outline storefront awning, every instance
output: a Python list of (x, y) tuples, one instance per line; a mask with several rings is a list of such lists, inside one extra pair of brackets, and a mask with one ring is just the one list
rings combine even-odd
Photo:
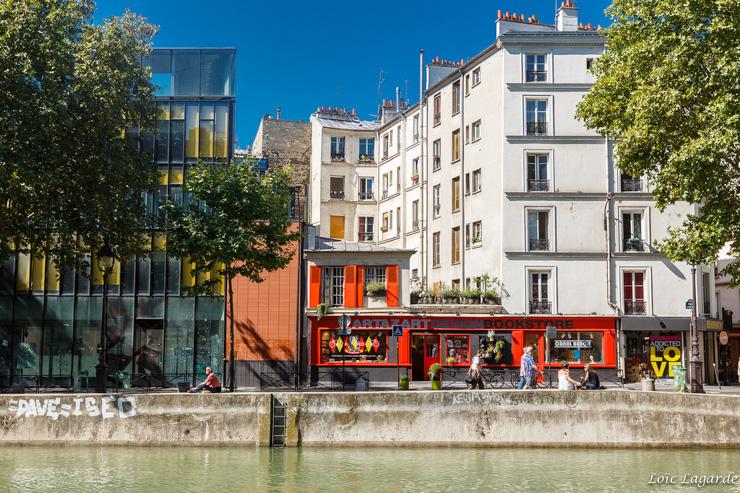
[[(677, 317), (637, 316), (631, 317), (627, 316), (621, 318), (621, 330), (631, 332), (639, 331), (662, 332), (677, 332), (690, 330), (690, 317)], [(699, 331), (713, 331), (717, 329), (707, 328), (706, 318), (697, 318), (697, 327)]]

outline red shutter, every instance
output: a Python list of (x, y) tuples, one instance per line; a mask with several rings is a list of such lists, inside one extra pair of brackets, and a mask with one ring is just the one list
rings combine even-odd
[(344, 308), (354, 308), (357, 306), (356, 299), (357, 291), (355, 278), (356, 266), (344, 266)]
[(359, 264), (356, 268), (356, 307), (364, 307), (364, 267)]
[(314, 265), (310, 267), (310, 278), (309, 301), (309, 307), (316, 307), (320, 302), (321, 273), (321, 267)]
[(386, 299), (388, 307), (400, 307), (399, 292), (399, 272), (398, 265), (388, 265), (386, 268)]

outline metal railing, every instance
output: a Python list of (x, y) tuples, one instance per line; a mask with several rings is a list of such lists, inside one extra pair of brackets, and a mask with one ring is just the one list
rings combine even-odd
[(526, 70), (526, 82), (542, 82), (546, 81), (546, 76), (547, 72), (544, 70)]
[(529, 314), (548, 314), (552, 313), (552, 303), (548, 301), (544, 300), (531, 300), (529, 303)]
[(345, 198), (345, 194), (343, 190), (331, 190), (330, 193), (330, 198), (335, 199), (343, 199)]
[(374, 193), (372, 192), (361, 192), (357, 195), (359, 196), (359, 200), (373, 200), (374, 198)]
[(624, 252), (635, 251), (640, 251), (638, 252), (644, 251), (644, 241), (641, 239), (625, 239), (624, 242)]
[(528, 191), (549, 191), (549, 180), (545, 179), (528, 179)]
[(358, 237), (359, 241), (373, 241), (373, 236), (374, 236), (372, 232), (359, 232)]
[(541, 238), (529, 238), (529, 251), (545, 251), (549, 250), (549, 240)]
[(625, 314), (632, 315), (637, 314), (642, 315), (646, 313), (646, 304), (644, 300), (626, 300), (624, 304), (624, 308)]
[(638, 179), (629, 178), (621, 177), (621, 189), (623, 192), (634, 191), (642, 191), (643, 187), (642, 180)]
[(344, 162), (345, 160), (345, 154), (343, 153), (331, 153), (331, 154), (330, 158), (332, 162)]
[(547, 122), (527, 122), (527, 135), (543, 135), (547, 134)]
[(348, 369), (337, 368), (328, 370), (320, 370), (313, 375), (308, 386), (301, 387), (306, 390), (319, 388), (327, 390), (354, 390), (358, 380), (361, 376), (367, 383), (369, 389), (369, 372), (365, 371), (360, 372)]
[(441, 169), (441, 159), (439, 156), (435, 156), (434, 158), (433, 156), (433, 171), (437, 171), (437, 170)]

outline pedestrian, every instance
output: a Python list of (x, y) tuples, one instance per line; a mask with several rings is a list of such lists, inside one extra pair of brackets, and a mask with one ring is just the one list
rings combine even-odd
[(562, 361), (561, 368), (558, 372), (558, 390), (573, 390), (580, 384), (571, 378), (569, 372), (569, 363), (566, 361)]
[(204, 370), (207, 376), (206, 380), (197, 386), (188, 390), (188, 393), (199, 393), (205, 391), (213, 393), (220, 393), (222, 389), (221, 387), (221, 383), (219, 379), (209, 366)]
[(599, 378), (595, 371), (592, 368), (591, 364), (585, 364), (584, 369), (585, 373), (583, 377), (581, 377), (581, 388), (588, 390), (599, 390), (601, 387)]
[(477, 388), (482, 390), (484, 386), (481, 373), (480, 363), (483, 353), (480, 349), (473, 358), (465, 380), (470, 384), (472, 389), (476, 389)]
[(739, 356), (738, 361), (737, 369), (738, 379), (739, 384), (740, 382), (740, 358)]
[(526, 346), (520, 361), (520, 380), (516, 389), (525, 390), (536, 385), (534, 380), (538, 369), (531, 354), (534, 349), (530, 346)]

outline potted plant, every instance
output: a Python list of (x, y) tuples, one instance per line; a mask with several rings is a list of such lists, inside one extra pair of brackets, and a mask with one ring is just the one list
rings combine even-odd
[(427, 372), (431, 380), (431, 384), (432, 390), (441, 390), (441, 373), (442, 369), (440, 363), (433, 363), (429, 368)]
[(480, 289), (474, 288), (476, 289), (473, 289), (469, 290), (469, 295), (471, 300), (473, 304), (479, 304), (481, 301), (482, 293)]
[(367, 301), (367, 308), (382, 308), (386, 307), (386, 301), (385, 297), (386, 293), (386, 287), (384, 283), (378, 282), (371, 282), (366, 285)]
[(412, 182), (415, 184), (417, 184), (419, 180), (419, 175), (417, 174), (413, 174), (411, 177)]
[(422, 292), (418, 290), (415, 290), (410, 292), (410, 303), (413, 304), (418, 304), (420, 301)]
[(315, 312), (317, 317), (317, 320), (319, 320), (323, 317), (328, 313), (328, 305), (324, 303), (321, 303), (316, 306)]
[(498, 294), (496, 291), (488, 290), (483, 293), (483, 297), (487, 305), (488, 304), (495, 304), (498, 300)]
[(454, 301), (458, 296), (458, 290), (452, 289), (446, 289), (441, 292), (442, 303), (445, 304), (450, 304), (454, 303)]
[(405, 375), (400, 378), (399, 383), (399, 389), (402, 390), (409, 390), (410, 381), (408, 376), (406, 375)]
[(462, 292), (459, 288), (454, 288), (450, 290), (452, 293), (452, 297), (453, 303), (460, 303), (462, 298)]

